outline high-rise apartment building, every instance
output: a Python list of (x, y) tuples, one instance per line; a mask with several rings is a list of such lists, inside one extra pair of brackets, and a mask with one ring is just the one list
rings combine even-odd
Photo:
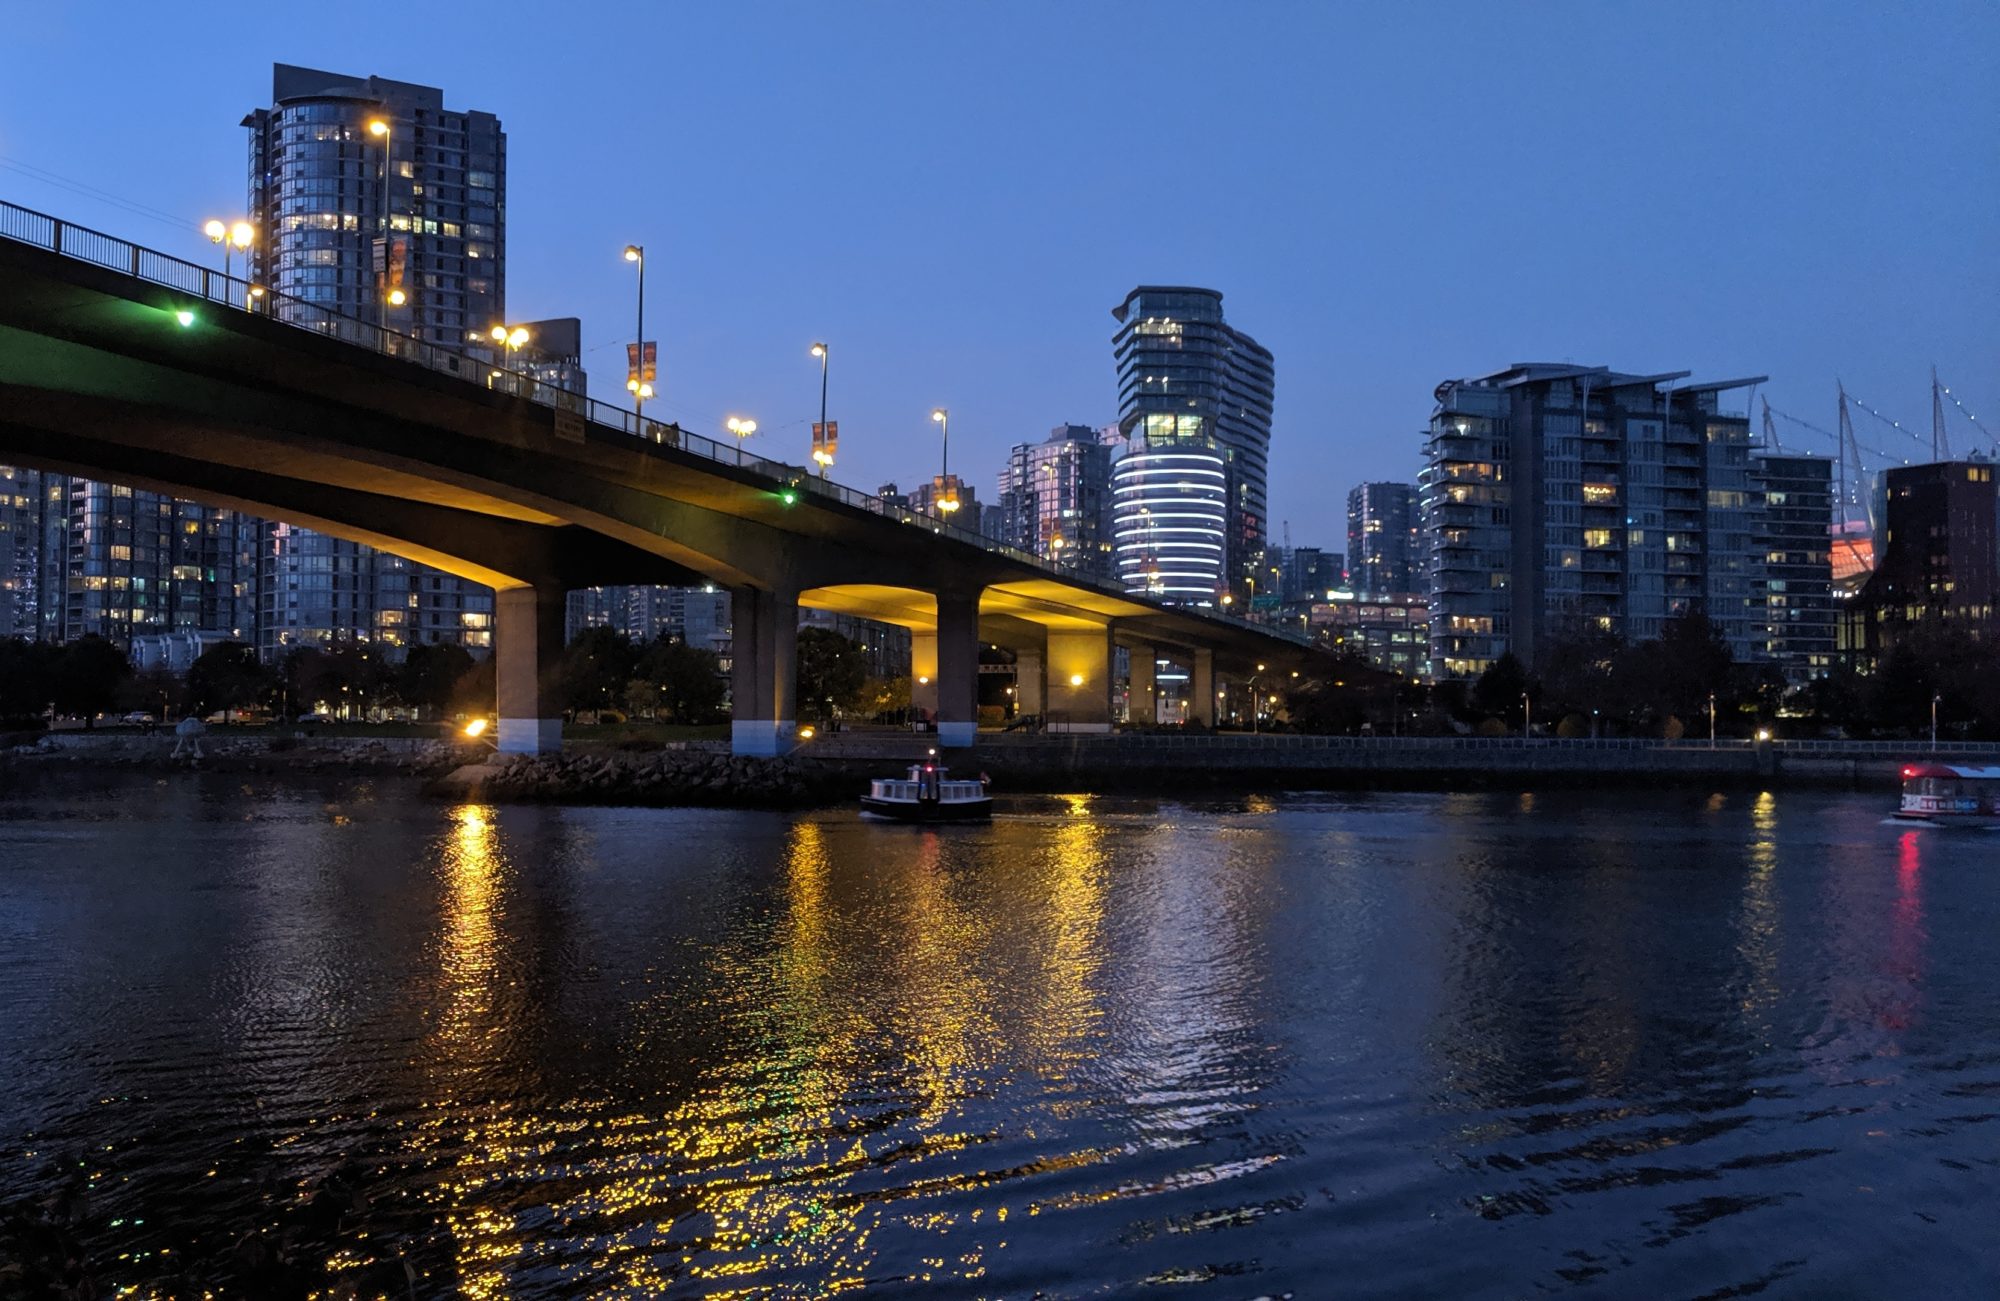
[(254, 110), (242, 120), (250, 132), (249, 213), (260, 235), (252, 251), (253, 276), (277, 291), (432, 342), (454, 345), (504, 319), (505, 135), (493, 113), (448, 109), (439, 88), (275, 64), (271, 107)]
[(257, 522), (238, 514), (120, 485), (65, 478), (62, 553), (63, 589), (54, 637), (67, 642), (92, 633), (124, 645), (139, 635), (199, 630), (247, 639), (254, 633)]
[[(251, 252), (251, 276), (280, 293), (443, 346), (489, 348), (485, 332), (506, 319), (504, 257), (506, 140), (492, 113), (448, 108), (438, 87), (275, 64), (271, 107), (254, 110), (242, 120), (250, 132), (249, 213), (260, 235)], [(477, 652), (491, 647), (492, 593), (486, 588), (370, 548), (287, 525), (266, 526), (262, 570), (260, 649), (270, 656), (293, 644), (339, 638), (372, 639), (396, 648), (420, 641), (451, 640)]]
[[(1193, 287), (1139, 286), (1112, 313), (1121, 325), (1112, 339), (1119, 383), (1119, 426), (1130, 449), (1126, 458), (1208, 456), (1223, 466), (1223, 548), (1214, 585), (1205, 593), (1175, 589), (1168, 598), (1197, 605), (1218, 600), (1225, 591), (1245, 595), (1267, 541), (1267, 470), (1274, 390), (1274, 361), (1270, 351), (1224, 321), (1221, 292)], [(1137, 478), (1142, 468), (1157, 471), (1169, 461), (1145, 461), (1128, 472), (1128, 486), (1135, 491), (1173, 491), (1171, 479), (1152, 472)], [(1152, 571), (1151, 563), (1128, 564), (1122, 555), (1117, 562), (1120, 574)]]
[(1111, 513), (1111, 451), (1093, 427), (1070, 424), (1056, 427), (1045, 441), (1015, 445), (999, 477), (996, 508), (999, 540), (1033, 553), (1050, 565), (1096, 581), (1109, 581), (1113, 575)]
[(1532, 666), (1544, 644), (1573, 632), (1608, 633), (1633, 642), (1659, 637), (1671, 617), (1698, 611), (1713, 620), (1739, 660), (1759, 659), (1766, 630), (1757, 598), (1764, 570), (1754, 542), (1762, 507), (1751, 478), (1748, 418), (1719, 412), (1718, 395), (1759, 380), (1685, 386), (1686, 372), (1639, 376), (1573, 365), (1523, 364), (1480, 378), (1447, 381), (1438, 387), (1419, 489), (1430, 584), (1432, 669), (1440, 677), (1476, 676), (1507, 650)]
[(1870, 665), (1894, 646), (1896, 639), (1917, 625), (1962, 633), (1977, 638), (2000, 638), (2000, 486), (1994, 461), (1976, 458), (1888, 469), (1881, 547), (1875, 570), (1840, 614), (1840, 650), (1858, 665)]
[(1425, 575), (1421, 557), (1417, 490), (1413, 484), (1373, 482), (1356, 485), (1347, 496), (1347, 550), (1349, 581), (1358, 593), (1376, 596), (1422, 592)]
[(42, 640), (55, 636), (59, 626), (58, 603), (62, 589), (61, 563), (67, 490), (63, 476), (0, 466), (0, 636)]
[(1828, 674), (1835, 651), (1835, 611), (1832, 580), (1831, 531), (1833, 520), (1832, 461), (1826, 457), (1766, 452), (1751, 457), (1752, 479), (1762, 506), (1754, 542), (1763, 560), (1762, 578), (1757, 585), (1757, 601), (1763, 613), (1765, 634), (1761, 657), (1778, 665), (1789, 684), (1800, 685)]
[[(1140, 435), (1114, 464), (1112, 474), (1114, 564), (1117, 580), (1128, 592), (1142, 592), (1169, 604), (1216, 606), (1232, 593), (1226, 577), (1229, 486), (1225, 460), (1212, 442), (1197, 433), (1184, 443), (1160, 431)], [(1153, 416), (1148, 421), (1163, 421), (1172, 418)]]

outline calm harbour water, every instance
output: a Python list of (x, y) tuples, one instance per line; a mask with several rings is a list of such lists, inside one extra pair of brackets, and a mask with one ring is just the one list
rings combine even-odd
[(1286, 796), (1206, 805), (1083, 797), (1017, 800), (990, 827), (936, 830), (870, 825), (852, 815), (441, 806), (394, 786), (281, 787), (211, 775), (16, 789), (0, 808), (0, 1204), (42, 1206), (65, 1185), (89, 1195), (62, 1205), (104, 1294), (287, 1296), (336, 1285), (426, 1297), (942, 1295), (946, 1296), (1898, 1296), (1993, 1295), (2000, 1277), (2000, 835), (1910, 830), (1882, 822), (1893, 796), (1632, 794)]

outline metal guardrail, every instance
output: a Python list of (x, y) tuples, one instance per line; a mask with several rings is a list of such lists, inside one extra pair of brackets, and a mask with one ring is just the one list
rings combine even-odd
[[(302, 299), (25, 208), (0, 200), (0, 236), (171, 288), (198, 301), (265, 317), (578, 416), (602, 430), (665, 446), (770, 479), (774, 490), (785, 488), (911, 525), (1033, 567), (1073, 585), (1090, 588), (1095, 585), (1024, 550), (825, 479), (805, 468), (745, 453), (740, 444), (732, 446), (551, 385), (526, 374), (485, 362), (459, 349), (417, 339)], [(1303, 646), (1315, 645), (1308, 636), (1215, 611), (1174, 610)], [(1101, 587), (1103, 593), (1130, 599), (1134, 594)]]

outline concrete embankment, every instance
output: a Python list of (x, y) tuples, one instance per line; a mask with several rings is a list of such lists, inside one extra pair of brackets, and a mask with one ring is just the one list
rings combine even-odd
[[(947, 756), (955, 770), (986, 772), (1000, 791), (1163, 791), (1378, 788), (1439, 789), (1580, 786), (1634, 786), (1895, 789), (1903, 763), (1926, 753), (1921, 746), (1863, 742), (1844, 745), (1724, 742), (1577, 741), (1507, 738), (1400, 738), (1154, 734), (1046, 735), (983, 735), (971, 753)], [(819, 738), (799, 752), (820, 762), (849, 765), (872, 757), (883, 770), (926, 753), (923, 738), (853, 733)], [(1950, 755), (1963, 762), (2000, 762), (2000, 745), (1987, 750)]]
[[(945, 759), (960, 775), (988, 774), (998, 793), (1124, 792), (1157, 794), (1304, 789), (1510, 789), (1642, 786), (1719, 789), (1824, 787), (1894, 790), (1902, 763), (1926, 755), (1927, 748), (1881, 743), (1767, 745), (1453, 738), (1363, 738), (1176, 734), (988, 735), (972, 751), (946, 752)], [(821, 736), (783, 760), (731, 757), (724, 742), (688, 742), (632, 749), (582, 745), (548, 757), (500, 756), (481, 746), (435, 740), (210, 734), (200, 759), (173, 758), (173, 737), (76, 733), (30, 738), (31, 744), (0, 750), (0, 788), (7, 773), (80, 767), (313, 775), (400, 775), (422, 781), (439, 797), (510, 802), (792, 808), (846, 803), (860, 796), (869, 778), (894, 774), (927, 754), (932, 738), (908, 733), (856, 732)], [(2000, 748), (1951, 747), (1944, 757), (1962, 762), (2000, 763)]]

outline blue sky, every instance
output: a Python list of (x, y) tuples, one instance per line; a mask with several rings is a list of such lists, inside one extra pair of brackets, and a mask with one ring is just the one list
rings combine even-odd
[[(819, 394), (811, 340), (832, 343), (832, 413), (842, 424), (841, 480), (866, 488), (935, 472), (934, 404), (952, 408), (953, 462), (987, 496), (1006, 447), (1067, 421), (1103, 424), (1116, 416), (1109, 309), (1137, 282), (1192, 283), (1223, 289), (1230, 320), (1275, 351), (1278, 377), (1271, 502), (1297, 542), (1340, 546), (1345, 490), (1361, 478), (1413, 478), (1435, 383), (1525, 360), (1567, 360), (1719, 378), (1767, 372), (1772, 405), (1831, 428), (1835, 379), (1888, 414), (1927, 430), (1931, 363), (1988, 428), (2000, 433), (2000, 9), (1988, 4), (1416, 5), (1150, 3), (836, 4), (335, 5), (211, 17), (160, 4), (8, 5), (0, 48), (0, 196), (197, 259), (213, 253), (195, 228), (243, 205), (244, 111), (267, 103), (274, 60), (441, 85), (451, 106), (499, 111), (510, 133), (510, 315), (581, 315), (598, 397), (616, 396), (633, 310), (626, 242), (649, 247), (648, 333), (662, 343), (666, 414), (714, 436), (731, 413), (757, 418), (767, 454), (802, 461)], [(1917, 449), (1863, 415), (1859, 435), (1886, 450)], [(1956, 446), (1977, 435), (1954, 414)]]

